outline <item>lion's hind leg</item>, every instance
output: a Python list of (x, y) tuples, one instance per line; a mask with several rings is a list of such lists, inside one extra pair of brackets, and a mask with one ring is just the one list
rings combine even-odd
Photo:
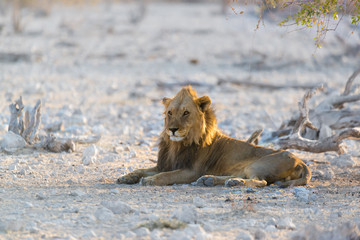
[(231, 178), (227, 180), (226, 180), (224, 185), (228, 187), (240, 186), (255, 187), (264, 187), (268, 184), (267, 183), (265, 180), (253, 179), (232, 178)]
[(219, 176), (209, 175), (205, 175), (201, 177), (195, 182), (196, 187), (197, 186), (209, 186), (224, 185), (227, 180), (235, 177), (233, 176)]
[(219, 176), (209, 175), (205, 175), (201, 177), (195, 182), (196, 187), (197, 186), (210, 186), (223, 185), (229, 187), (239, 186), (256, 187), (263, 187), (267, 185), (267, 183), (265, 180), (253, 179), (245, 179), (234, 176)]

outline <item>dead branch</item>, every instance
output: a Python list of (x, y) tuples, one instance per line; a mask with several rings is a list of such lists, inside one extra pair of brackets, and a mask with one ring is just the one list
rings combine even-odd
[(291, 148), (316, 153), (331, 151), (337, 151), (339, 154), (345, 152), (341, 145), (344, 139), (360, 139), (360, 113), (358, 110), (344, 109), (336, 109), (336, 107), (351, 102), (360, 101), (360, 95), (348, 95), (352, 92), (351, 87), (356, 76), (360, 73), (360, 69), (357, 69), (347, 81), (344, 93), (336, 97), (332, 96), (324, 100), (314, 108), (309, 116), (308, 100), (318, 92), (323, 90), (323, 87), (319, 87), (308, 91), (304, 96), (301, 102), (299, 102), (299, 116), (291, 130), (289, 134), (290, 135), (279, 137), (280, 132), (285, 133), (288, 129), (281, 129), (275, 132), (278, 138), (277, 143), (282, 149), (287, 149)]
[(254, 132), (252, 134), (248, 139), (246, 142), (249, 143), (257, 145), (259, 141), (260, 136), (263, 131), (263, 129), (259, 129)]
[[(22, 101), (22, 97), (20, 96), (21, 97), (17, 100), (16, 100), (14, 104), (10, 104), (9, 106), (10, 114), (11, 112), (9, 127), (8, 126), (8, 131), (14, 132), (16, 134), (21, 135), (24, 129), (24, 124), (22, 120), (22, 112), (24, 108), (23, 102)], [(19, 121), (18, 119), (19, 117)]]
[(38, 100), (35, 106), (32, 110), (31, 113), (28, 111), (26, 111), (25, 120), (25, 129), (22, 135), (26, 142), (31, 143), (35, 138), (37, 134), (38, 129), (41, 121), (41, 111), (40, 113), (41, 107), (41, 100)]
[(320, 86), (308, 91), (304, 96), (302, 101), (298, 103), (300, 115), (291, 133), (292, 134), (299, 134), (307, 127), (316, 131), (318, 131), (318, 129), (310, 122), (309, 117), (309, 111), (307, 101), (311, 98), (318, 92), (324, 90), (324, 87), (322, 85)]
[(183, 82), (168, 83), (164, 82), (157, 82), (157, 86), (160, 88), (176, 88), (185, 86), (190, 85), (194, 87), (214, 87), (214, 85), (210, 84), (203, 83), (191, 81), (185, 81)]
[(334, 135), (321, 140), (322, 141), (316, 140), (311, 140), (304, 138), (299, 135), (290, 135), (290, 137), (278, 139), (278, 143), (282, 149), (295, 149), (309, 152), (318, 153), (332, 151), (334, 151), (340, 154), (344, 153), (344, 150), (341, 145), (342, 144), (342, 140), (350, 138), (351, 139), (360, 139), (360, 128), (350, 128), (352, 129), (347, 129), (340, 132)]
[(285, 85), (278, 84), (264, 83), (251, 81), (251, 78), (247, 78), (242, 80), (238, 80), (229, 78), (230, 79), (225, 79), (219, 78), (221, 79), (218, 79), (217, 85), (222, 85), (228, 83), (233, 84), (231, 85), (250, 87), (254, 87), (266, 89), (275, 90), (286, 89), (290, 88), (295, 89), (311, 89), (317, 86), (318, 85), (310, 84), (283, 84)]
[(350, 92), (353, 84), (353, 82), (355, 79), (360, 73), (360, 68), (358, 68), (349, 78), (345, 86), (345, 87), (344, 91), (342, 95), (347, 96), (345, 95), (349, 95)]

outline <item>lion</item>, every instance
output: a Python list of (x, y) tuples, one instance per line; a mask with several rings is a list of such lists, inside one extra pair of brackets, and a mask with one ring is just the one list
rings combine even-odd
[(222, 133), (218, 128), (215, 114), (208, 96), (198, 97), (190, 85), (181, 89), (174, 98), (163, 98), (162, 102), (165, 108), (164, 128), (160, 136), (158, 148), (159, 148), (157, 166), (147, 169), (139, 169), (121, 177), (116, 182), (120, 184), (135, 184), (139, 182), (143, 185), (160, 185), (187, 184), (194, 183), (200, 186), (213, 186), (217, 185), (234, 186), (262, 187), (273, 184), (283, 187), (305, 185), (311, 180), (311, 173), (308, 167), (304, 162), (288, 151), (273, 149), (255, 145), (251, 143), (229, 137)]

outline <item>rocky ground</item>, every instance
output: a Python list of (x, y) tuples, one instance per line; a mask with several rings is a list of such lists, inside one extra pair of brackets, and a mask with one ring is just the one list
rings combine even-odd
[[(74, 153), (53, 153), (28, 146), (13, 153), (0, 151), (0, 239), (291, 239), (360, 239), (360, 150), (358, 141), (346, 140), (347, 153), (339, 156), (335, 153), (315, 154), (295, 151), (309, 165), (314, 177), (308, 186), (284, 189), (269, 186), (262, 189), (213, 187), (200, 187), (189, 185), (154, 187), (119, 185), (113, 184), (118, 177), (135, 169), (153, 166), (157, 153), (156, 140), (162, 128), (162, 106), (159, 99), (175, 95), (182, 85), (191, 83), (200, 95), (210, 95), (218, 117), (219, 128), (230, 136), (245, 139), (256, 129), (265, 128), (265, 133), (277, 129), (297, 111), (297, 103), (304, 94), (305, 89), (291, 88), (274, 89), (261, 87), (237, 86), (225, 81), (220, 84), (220, 79), (234, 79), (278, 85), (311, 84), (327, 83), (328, 89), (342, 90), (347, 79), (359, 64), (359, 31), (350, 26), (345, 19), (336, 32), (329, 35), (322, 49), (315, 50), (313, 31), (293, 31), (289, 28), (279, 28), (273, 15), (266, 16), (265, 26), (254, 32), (258, 18), (251, 6), (243, 15), (236, 15), (230, 11), (227, 15), (220, 14), (220, 4), (151, 3), (147, 6), (144, 17), (140, 18), (138, 6), (130, 4), (113, 4), (109, 1), (101, 4), (68, 6), (55, 5), (47, 15), (35, 9), (24, 9), (22, 13), (22, 32), (14, 33), (11, 25), (10, 11), (0, 11), (0, 138), (5, 139), (10, 116), (8, 105), (22, 95), (25, 106), (33, 107), (38, 99), (42, 100), (40, 134), (46, 134), (44, 128), (50, 124), (62, 122), (62, 128), (53, 134), (59, 137), (84, 137), (101, 134), (101, 140), (94, 145), (80, 144)], [(349, 106), (355, 109), (360, 107), (356, 103)]]

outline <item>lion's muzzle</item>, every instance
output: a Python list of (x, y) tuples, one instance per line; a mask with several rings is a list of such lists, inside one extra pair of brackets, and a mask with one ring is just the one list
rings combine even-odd
[(167, 133), (169, 136), (171, 141), (181, 141), (185, 138), (182, 136), (181, 136), (178, 130), (180, 129), (178, 128), (169, 128), (169, 131), (168, 129)]

